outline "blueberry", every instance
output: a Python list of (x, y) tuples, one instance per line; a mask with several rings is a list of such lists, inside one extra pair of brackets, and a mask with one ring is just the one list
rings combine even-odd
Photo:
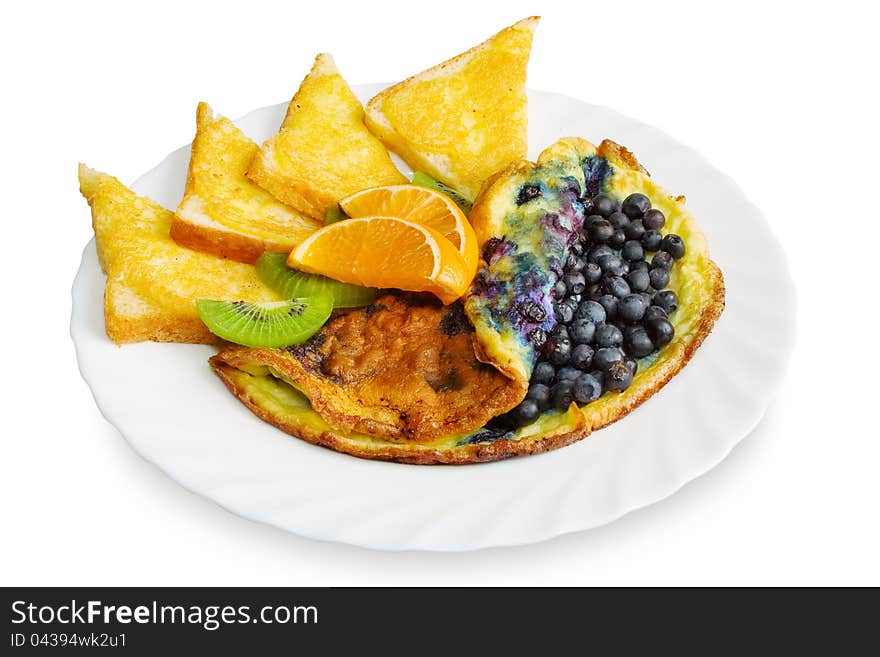
[(660, 247), (662, 251), (668, 252), (674, 259), (679, 259), (685, 255), (685, 245), (683, 239), (678, 235), (670, 233), (663, 237)]
[(550, 338), (555, 339), (562, 337), (563, 338), (569, 339), (570, 337), (567, 326), (565, 324), (557, 323), (551, 331)]
[(554, 284), (552, 292), (555, 299), (561, 299), (565, 297), (567, 293), (567, 289), (563, 280), (559, 280)]
[(610, 368), (612, 364), (623, 361), (624, 356), (621, 350), (616, 347), (603, 347), (596, 351), (593, 358), (593, 366), (602, 371), (606, 372)]
[(604, 386), (606, 390), (615, 391), (622, 391), (628, 388), (631, 384), (633, 379), (633, 374), (623, 360), (612, 363), (607, 369), (604, 382)]
[(541, 383), (532, 383), (529, 388), (526, 397), (528, 399), (532, 399), (537, 403), (540, 410), (547, 410), (550, 406), (550, 388), (548, 385)]
[(631, 294), (622, 298), (618, 305), (618, 316), (623, 320), (629, 322), (637, 322), (642, 319), (648, 307), (640, 295), (635, 294)]
[(583, 298), (583, 293), (576, 294), (570, 294), (564, 298), (564, 302), (569, 305), (575, 310)]
[(636, 260), (629, 263), (630, 271), (648, 271), (649, 267), (648, 263), (643, 259), (639, 260)]
[[(632, 292), (643, 292), (647, 290), (650, 285), (650, 277), (647, 271), (640, 269), (631, 272), (627, 274), (626, 279)], [(657, 271), (664, 271), (662, 270), (654, 270)]]
[(574, 400), (581, 405), (589, 403), (596, 400), (602, 393), (602, 383), (595, 375), (588, 373), (583, 374), (574, 381), (573, 390)]
[(621, 230), (625, 228), (630, 222), (629, 218), (622, 212), (618, 212), (611, 213), (608, 218), (609, 223), (617, 230)]
[(604, 294), (598, 299), (598, 303), (604, 308), (606, 315), (606, 321), (614, 319), (616, 317), (618, 300), (615, 296), (608, 294)]
[(570, 294), (581, 294), (584, 290), (586, 286), (586, 281), (584, 275), (579, 271), (571, 272), (564, 275), (563, 280)]
[(646, 323), (653, 319), (660, 318), (667, 319), (667, 314), (665, 310), (659, 306), (651, 305), (646, 311), (642, 321)]
[(546, 344), (547, 340), (547, 336), (545, 331), (541, 327), (537, 327), (528, 333), (528, 337), (531, 343), (535, 348), (540, 349)]
[(650, 281), (650, 285), (656, 290), (660, 290), (664, 288), (668, 285), (670, 276), (667, 269), (658, 266), (657, 268), (651, 269), (649, 273)]
[(631, 219), (637, 219), (642, 217), (651, 207), (651, 203), (646, 195), (639, 193), (633, 193), (624, 200), (621, 206), (622, 211)]
[(597, 369), (590, 372), (589, 373), (592, 377), (596, 379), (600, 384), (600, 385), (604, 385), (604, 381), (605, 375), (603, 371)]
[(601, 267), (596, 262), (589, 262), (581, 273), (583, 274), (587, 284), (595, 284), (601, 279), (602, 273)]
[(604, 245), (600, 245), (592, 249), (588, 252), (587, 257), (588, 262), (598, 263), (599, 259), (606, 255), (614, 255), (614, 251), (608, 246)]
[(660, 307), (669, 315), (676, 311), (678, 307), (678, 298), (674, 291), (670, 290), (663, 290), (656, 293), (652, 298), (652, 304)]
[(554, 385), (551, 389), (551, 404), (553, 408), (560, 410), (567, 410), (573, 399), (573, 382), (569, 381), (562, 381)]
[(556, 382), (563, 381), (570, 381), (576, 379), (580, 375), (580, 371), (574, 367), (570, 366), (565, 366), (557, 370), (556, 377)]
[(569, 360), (571, 352), (571, 343), (569, 337), (559, 336), (552, 341), (549, 353), (548, 358), (553, 365), (560, 366), (565, 365)]
[(630, 355), (637, 358), (641, 358), (646, 356), (653, 352), (655, 347), (647, 331), (642, 326), (636, 326), (634, 330), (628, 333), (625, 348)]
[(556, 377), (556, 368), (545, 360), (539, 360), (535, 365), (535, 369), (532, 370), (532, 374), (531, 383), (542, 383), (546, 385), (550, 385)]
[(596, 328), (594, 340), (598, 347), (619, 347), (623, 342), (623, 334), (619, 328), (612, 324), (602, 324)]
[(612, 199), (606, 195), (602, 194), (598, 194), (592, 198), (592, 206), (593, 212), (601, 215), (606, 218), (619, 209), (617, 203)]
[(583, 230), (588, 233), (590, 228), (596, 223), (605, 219), (601, 214), (596, 213), (592, 214), (589, 214), (584, 221), (583, 226)]
[(639, 240), (645, 235), (645, 229), (641, 220), (634, 220), (624, 229), (625, 235), (627, 239)]
[(646, 251), (657, 251), (660, 247), (662, 240), (662, 236), (658, 230), (653, 229), (647, 230), (641, 239), (641, 244)]
[(603, 255), (598, 261), (598, 262), (603, 274), (613, 276), (623, 276), (628, 272), (629, 268), (627, 264), (622, 259), (615, 255)]
[(627, 282), (621, 276), (611, 276), (604, 280), (603, 287), (605, 292), (618, 298), (621, 298), (631, 293), (631, 290)]
[(526, 398), (517, 406), (511, 411), (511, 415), (515, 423), (519, 426), (525, 426), (534, 422), (538, 417), (541, 411), (538, 403), (535, 399)]
[(642, 260), (645, 254), (645, 250), (640, 242), (636, 240), (627, 240), (623, 245), (621, 251), (621, 257), (627, 261), (635, 261)]
[(517, 205), (522, 205), (541, 196), (542, 193), (540, 185), (534, 184), (526, 184), (521, 187), (516, 200)]
[(583, 269), (586, 264), (585, 260), (572, 253), (569, 253), (564, 268), (564, 272), (579, 272)]
[(600, 244), (607, 243), (614, 233), (614, 229), (608, 221), (603, 219), (592, 224), (589, 229), (589, 235), (593, 242)]
[[(576, 343), (583, 344), (588, 344), (592, 341), (595, 334), (595, 329), (596, 325), (589, 319), (587, 317), (574, 319), (571, 325), (570, 332), (571, 339)], [(604, 308), (603, 313), (604, 316)]]
[(601, 282), (589, 286), (585, 292), (586, 298), (592, 300), (598, 300), (604, 293)]
[(526, 301), (518, 304), (517, 309), (522, 317), (532, 322), (539, 323), (544, 321), (547, 316), (546, 310), (541, 304), (534, 301)]
[(572, 351), (571, 360), (572, 366), (578, 370), (585, 370), (589, 369), (592, 363), (592, 359), (595, 351), (587, 344), (577, 344)]
[(668, 270), (672, 267), (674, 260), (671, 254), (662, 250), (655, 253), (652, 259), (650, 267), (653, 268), (661, 267)]
[(576, 312), (577, 319), (586, 319), (597, 325), (606, 322), (606, 310), (599, 302), (592, 300), (586, 300), (580, 304)]
[(573, 243), (569, 248), (569, 252), (574, 255), (579, 257), (583, 255), (584, 249), (583, 243), (579, 240)]
[(626, 344), (631, 334), (636, 331), (641, 330), (644, 328), (640, 323), (634, 323), (632, 324), (626, 324), (621, 328), (624, 338), (624, 344)]
[(561, 323), (566, 324), (572, 320), (574, 315), (574, 310), (571, 305), (571, 304), (563, 302), (554, 303), (554, 314), (556, 321)]
[(655, 318), (645, 323), (647, 331), (657, 348), (660, 348), (668, 344), (674, 338), (674, 328), (667, 318)]
[(629, 356), (626, 356), (623, 361), (627, 367), (633, 375), (633, 376), (637, 373), (638, 369), (638, 362), (636, 359)]
[(662, 211), (655, 209), (649, 209), (644, 215), (642, 219), (645, 228), (652, 230), (659, 230), (665, 223), (665, 216)]

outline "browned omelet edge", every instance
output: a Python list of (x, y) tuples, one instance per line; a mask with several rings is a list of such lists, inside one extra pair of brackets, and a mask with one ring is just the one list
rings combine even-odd
[[(234, 370), (217, 356), (210, 358), (210, 365), (232, 394), (261, 419), (289, 434), (310, 443), (361, 458), (382, 460), (419, 465), (480, 463), (546, 452), (574, 443), (622, 418), (653, 396), (685, 366), (711, 331), (725, 304), (725, 287), (722, 272), (710, 258), (701, 281), (707, 300), (695, 329), (664, 348), (663, 357), (648, 368), (625, 392), (613, 397), (600, 408), (588, 406), (578, 409), (573, 403), (567, 414), (575, 428), (561, 432), (511, 439), (500, 439), (489, 443), (460, 445), (440, 448), (418, 444), (395, 444), (379, 439), (363, 444), (331, 430), (322, 431), (277, 417), (258, 405), (236, 378)], [(597, 152), (616, 164), (649, 175), (629, 150), (606, 139), (598, 146)], [(513, 175), (528, 163), (518, 161), (486, 181), (478, 199), (486, 207), (491, 206), (496, 181), (508, 175)], [(677, 197), (678, 202), (683, 202), (683, 197)]]
[(310, 443), (362, 458), (384, 460), (413, 464), (462, 464), (486, 462), (545, 452), (577, 442), (596, 430), (603, 428), (622, 418), (656, 393), (686, 365), (710, 331), (724, 307), (724, 286), (722, 274), (715, 264), (711, 263), (710, 275), (706, 283), (712, 290), (710, 303), (702, 314), (697, 330), (672, 346), (679, 352), (651, 367), (639, 381), (600, 414), (591, 414), (588, 406), (583, 412), (584, 420), (580, 428), (557, 435), (511, 439), (501, 439), (491, 443), (464, 445), (440, 449), (417, 445), (397, 445), (378, 440), (371, 445), (356, 445), (333, 431), (317, 431), (298, 423), (290, 423), (260, 407), (232, 375), (233, 369), (214, 356), (209, 363), (232, 394), (261, 419), (289, 434)]

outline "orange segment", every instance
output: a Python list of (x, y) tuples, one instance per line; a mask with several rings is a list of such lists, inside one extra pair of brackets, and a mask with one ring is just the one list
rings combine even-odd
[(444, 194), (436, 190), (410, 184), (375, 187), (358, 192), (338, 202), (341, 208), (349, 217), (387, 216), (396, 217), (427, 226), (444, 235), (459, 251), (463, 257), (472, 277), (476, 272), (478, 257), (478, 248), (476, 236), (468, 220), (456, 203)]
[(288, 259), (288, 265), (306, 272), (320, 274), (340, 281), (371, 287), (433, 292), (446, 305), (464, 294), (473, 276), (457, 248), (439, 232), (427, 226), (394, 217), (374, 216), (344, 220), (316, 231), (293, 250)]

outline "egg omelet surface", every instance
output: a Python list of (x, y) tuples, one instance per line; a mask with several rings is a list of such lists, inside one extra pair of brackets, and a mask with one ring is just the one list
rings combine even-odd
[[(475, 430), (454, 432), (417, 441), (358, 430), (340, 430), (333, 417), (321, 412), (302, 389), (247, 350), (225, 351), (212, 358), (212, 365), (231, 391), (259, 417), (304, 440), (357, 456), (423, 464), (479, 462), (541, 452), (569, 444), (624, 416), (658, 390), (686, 364), (706, 336), (724, 307), (724, 287), (721, 272), (709, 257), (706, 241), (680, 197), (674, 197), (655, 184), (630, 152), (609, 140), (597, 146), (579, 138), (568, 138), (548, 147), (535, 163), (520, 161), (493, 175), (479, 196), (470, 217), (481, 245), (481, 267), (463, 304), (474, 331), (474, 350), (479, 359), (496, 367), (522, 395), (538, 355), (528, 335), (537, 328), (551, 330), (553, 321), (551, 286), (584, 219), (584, 207), (577, 199), (603, 193), (620, 200), (637, 191), (646, 195), (666, 216), (665, 232), (674, 232), (686, 240), (688, 250), (672, 270), (669, 286), (679, 297), (679, 308), (670, 318), (675, 329), (675, 338), (658, 352), (641, 360), (633, 382), (624, 392), (608, 392), (587, 406), (573, 404), (565, 411), (545, 411), (535, 422), (516, 430), (483, 427)], [(544, 317), (537, 321), (534, 310), (527, 319), (519, 309), (526, 300), (544, 309)]]

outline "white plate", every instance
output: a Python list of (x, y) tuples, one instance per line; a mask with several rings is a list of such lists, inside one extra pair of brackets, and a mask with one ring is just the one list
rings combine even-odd
[[(414, 466), (362, 460), (296, 440), (258, 419), (230, 395), (206, 363), (213, 350), (209, 346), (144, 343), (117, 347), (105, 337), (102, 310), (103, 279), (92, 242), (87, 246), (73, 289), (72, 333), (81, 370), (102, 413), (140, 453), (188, 489), (208, 497), (234, 513), (306, 536), (383, 549), (461, 550), (530, 543), (608, 523), (627, 512), (660, 500), (717, 464), (760, 420), (781, 380), (793, 341), (794, 293), (783, 252), (762, 217), (731, 180), (693, 151), (658, 130), (610, 110), (556, 94), (529, 92), (530, 156), (561, 136), (578, 135), (595, 142), (608, 137), (632, 149), (661, 185), (674, 193), (682, 193), (707, 236), (712, 256), (722, 269), (727, 287), (727, 306), (715, 328), (688, 366), (658, 393), (626, 418), (578, 443), (546, 454), (471, 466)], [(183, 194), (189, 146), (176, 150), (134, 184), (134, 189), (173, 209)], [(252, 112), (236, 123), (253, 138), (261, 142), (278, 128), (286, 103)], [(385, 85), (357, 86), (360, 99), (368, 99)]]

